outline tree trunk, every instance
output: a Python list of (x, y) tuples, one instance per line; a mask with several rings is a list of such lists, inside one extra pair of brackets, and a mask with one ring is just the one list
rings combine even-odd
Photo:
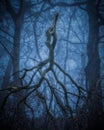
[(89, 117), (90, 118), (89, 122), (95, 122), (95, 121), (102, 112), (102, 99), (100, 97), (102, 94), (100, 82), (98, 85), (98, 82), (100, 78), (100, 65), (99, 48), (99, 29), (98, 14), (96, 5), (96, 1), (94, 0), (87, 0), (87, 6), (89, 21), (89, 29), (88, 44), (87, 48), (88, 62), (86, 69), (87, 86), (88, 88), (88, 101)]
[(14, 38), (13, 53), (13, 78), (14, 84), (18, 86), (20, 84), (19, 81), (19, 66), (20, 52), (20, 41), (21, 33), (22, 23), (20, 23), (20, 20), (17, 20), (15, 24), (14, 33)]

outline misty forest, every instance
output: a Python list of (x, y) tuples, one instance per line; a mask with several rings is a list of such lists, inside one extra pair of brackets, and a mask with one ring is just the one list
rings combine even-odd
[(97, 130), (104, 126), (104, 1), (102, 0), (0, 0), (0, 130)]

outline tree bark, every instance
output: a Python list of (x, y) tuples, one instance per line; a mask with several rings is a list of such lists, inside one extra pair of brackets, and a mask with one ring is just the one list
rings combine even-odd
[(12, 50), (13, 54), (13, 61), (12, 59), (13, 67), (13, 76), (14, 84), (18, 85), (19, 83), (20, 85), (19, 80), (19, 71), (18, 73), (19, 69), (19, 65), (20, 51), (20, 42), (21, 32), (23, 24), (23, 22), (25, 11), (26, 10), (24, 0), (20, 2), (20, 6), (18, 12), (15, 11), (10, 2), (10, 0), (8, 1), (9, 0), (5, 0), (6, 4), (7, 10), (12, 18), (12, 19), (14, 23), (14, 37), (13, 52)]
[(16, 85), (20, 84), (19, 83), (19, 66), (20, 52), (20, 39), (21, 35), (22, 23), (21, 24), (19, 19), (17, 19), (15, 24), (14, 33), (14, 38), (13, 53), (13, 80)]
[(89, 122), (95, 122), (95, 121), (102, 112), (102, 101), (101, 96), (102, 94), (100, 82), (98, 85), (98, 81), (100, 78), (100, 65), (99, 48), (99, 30), (98, 13), (96, 3), (96, 1), (94, 0), (87, 0), (87, 6), (89, 21), (89, 30), (88, 43), (87, 47), (88, 63), (86, 69), (87, 86), (88, 88), (88, 102), (89, 118), (90, 118)]

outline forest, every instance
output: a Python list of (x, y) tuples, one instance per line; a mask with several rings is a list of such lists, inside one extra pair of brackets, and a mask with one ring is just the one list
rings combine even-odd
[(0, 130), (99, 130), (104, 128), (104, 0), (0, 0)]

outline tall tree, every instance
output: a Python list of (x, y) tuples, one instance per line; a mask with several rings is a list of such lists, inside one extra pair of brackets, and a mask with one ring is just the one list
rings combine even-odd
[[(100, 64), (99, 47), (99, 29), (100, 25), (99, 22), (99, 18), (98, 3), (94, 0), (87, 0), (87, 8), (89, 20), (89, 30), (88, 43), (87, 47), (88, 63), (86, 69), (86, 74), (87, 80), (88, 92), (89, 90), (88, 94), (89, 102), (88, 100), (89, 113), (90, 121), (88, 122), (95, 122), (95, 118), (96, 120), (100, 114), (101, 116), (102, 112), (102, 101), (101, 97), (102, 93), (101, 88), (101, 84), (98, 82), (100, 78)], [(99, 0), (98, 2), (100, 2)]]
[(13, 62), (13, 71), (14, 77), (13, 75), (13, 80), (16, 85), (19, 84), (19, 71), (18, 73), (19, 69), (19, 63), (20, 47), (20, 42), (21, 32), (23, 24), (24, 17), (25, 11), (26, 7), (25, 9), (25, 4), (24, 0), (19, 2), (19, 6), (20, 6), (18, 11), (15, 10), (10, 1), (11, 0), (7, 1), (9, 0), (5, 0), (6, 4), (7, 10), (12, 18), (12, 19), (14, 23), (14, 37), (13, 41), (14, 41), (13, 45), (13, 49), (12, 53), (13, 57), (12, 64)]

